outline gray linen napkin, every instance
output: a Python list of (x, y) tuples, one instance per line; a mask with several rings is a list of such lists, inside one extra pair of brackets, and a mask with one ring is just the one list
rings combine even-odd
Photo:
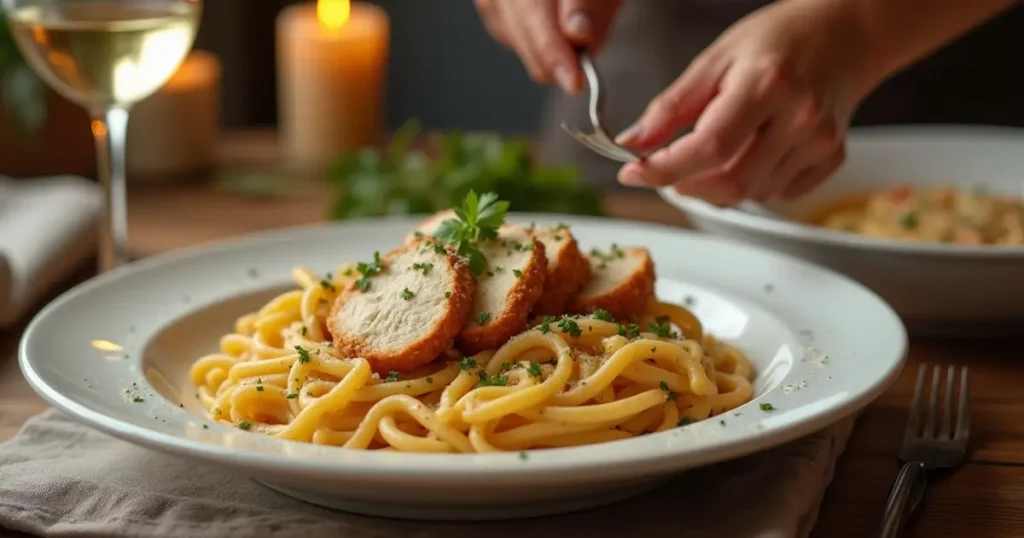
[(51, 410), (31, 419), (14, 439), (0, 445), (0, 527), (50, 537), (151, 537), (216, 538), (251, 537), (282, 538), (324, 536), (344, 538), (507, 538), (583, 535), (594, 538), (676, 536), (691, 538), (805, 538), (813, 527), (824, 491), (830, 482), (835, 462), (846, 446), (855, 419), (847, 419), (830, 428), (768, 452), (686, 473), (662, 488), (609, 507), (560, 516), (514, 521), (474, 523), (411, 522), (366, 517), (319, 508), (281, 495), (249, 479), (144, 449), (95, 431)]

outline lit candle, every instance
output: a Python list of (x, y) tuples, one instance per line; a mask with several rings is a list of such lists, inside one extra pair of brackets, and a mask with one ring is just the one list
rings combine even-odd
[(382, 132), (383, 82), (388, 51), (389, 21), (383, 9), (371, 4), (346, 0), (320, 0), (316, 3), (300, 4), (284, 9), (277, 21), (279, 128), (284, 154), (291, 164), (303, 167), (323, 167), (343, 152), (379, 142)]
[(221, 68), (218, 59), (208, 52), (195, 51), (189, 55), (176, 72), (160, 90), (134, 107), (130, 118), (127, 151), (128, 176), (133, 180), (159, 180), (181, 177), (185, 173), (198, 171), (210, 167), (214, 161), (220, 123), (220, 86)]

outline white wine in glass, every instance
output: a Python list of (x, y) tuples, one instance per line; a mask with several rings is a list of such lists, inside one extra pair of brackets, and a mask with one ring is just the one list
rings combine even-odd
[(97, 145), (99, 174), (106, 192), (106, 210), (100, 236), (100, 271), (106, 271), (128, 261), (125, 186), (125, 149), (129, 111), (133, 105), (151, 95), (167, 82), (186, 57), (193, 44), (201, 13), (201, 0), (1, 0), (17, 45), (33, 70), (57, 92), (88, 110), (92, 118), (92, 129)]

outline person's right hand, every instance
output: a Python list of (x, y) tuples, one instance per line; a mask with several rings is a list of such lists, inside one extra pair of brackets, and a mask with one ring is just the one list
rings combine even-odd
[(572, 47), (579, 46), (594, 52), (605, 40), (623, 0), (475, 0), (476, 6), (488, 30), (498, 42), (511, 49), (519, 56), (531, 77), (538, 83), (547, 84), (555, 82), (567, 93), (574, 94), (580, 91), (582, 86), (582, 73)]

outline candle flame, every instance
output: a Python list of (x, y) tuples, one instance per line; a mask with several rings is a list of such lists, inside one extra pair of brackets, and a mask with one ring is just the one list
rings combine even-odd
[(350, 0), (318, 0), (317, 5), (317, 16), (321, 24), (328, 29), (336, 30), (344, 26), (349, 19), (351, 14), (351, 7)]

